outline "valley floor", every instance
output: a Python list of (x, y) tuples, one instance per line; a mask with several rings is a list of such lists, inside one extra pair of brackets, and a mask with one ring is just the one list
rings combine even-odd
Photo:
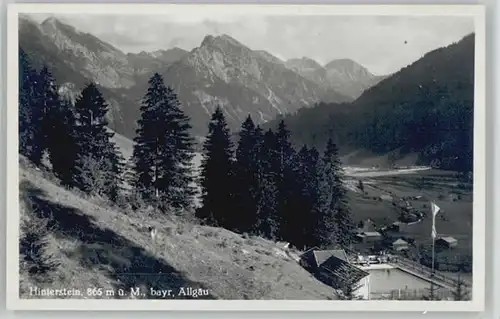
[[(472, 185), (458, 178), (454, 172), (428, 169), (424, 170), (416, 170), (412, 173), (397, 174), (349, 176), (346, 182), (349, 192), (349, 201), (353, 217), (356, 222), (362, 221), (366, 223), (369, 219), (374, 224), (376, 229), (390, 226), (395, 222), (400, 222), (403, 206), (411, 207), (411, 211), (424, 215), (416, 221), (398, 224), (399, 230), (390, 232), (390, 236), (394, 241), (399, 238), (414, 241), (408, 252), (408, 257), (418, 260), (422, 253), (422, 247), (429, 252), (432, 244), (431, 232), (432, 228), (432, 216), (430, 206), (431, 201), (437, 204), (440, 209), (436, 217), (436, 228), (438, 237), (454, 237), (457, 241), (456, 247), (450, 248), (436, 247), (436, 255), (443, 269), (436, 270), (446, 270), (446, 264), (453, 264), (467, 263), (470, 268), (472, 261), (472, 233), (473, 211)], [(363, 192), (358, 188), (359, 180), (363, 180), (364, 188)], [(463, 273), (464, 278), (470, 278), (471, 272)]]

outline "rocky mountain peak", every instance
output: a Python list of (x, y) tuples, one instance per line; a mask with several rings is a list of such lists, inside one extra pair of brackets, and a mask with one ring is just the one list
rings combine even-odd
[[(44, 31), (37, 36), (43, 41), (33, 41), (27, 27), (20, 37), (24, 39), (24, 46), (32, 49), (27, 52), (42, 57), (48, 53), (46, 46), (39, 43), (51, 44), (49, 62), (56, 66), (56, 78), (60, 78), (61, 70), (68, 74), (63, 79), (65, 84), (61, 92), (69, 96), (74, 92), (71, 83), (80, 85), (90, 80), (99, 83), (111, 106), (113, 118), (110, 122), (117, 131), (129, 136), (134, 135), (134, 127), (138, 112), (137, 104), (147, 88), (147, 80), (152, 72), (158, 72), (164, 76), (166, 82), (174, 88), (192, 121), (194, 135), (201, 136), (206, 135), (206, 127), (215, 106), (222, 106), (231, 128), (236, 129), (250, 113), (257, 123), (268, 121), (278, 114), (284, 114), (295, 111), (302, 107), (309, 107), (320, 101), (340, 102), (350, 100), (344, 94), (317, 82), (314, 77), (308, 78), (285, 66), (283, 61), (265, 51), (252, 50), (227, 34), (206, 35), (198, 47), (188, 52), (180, 48), (160, 48), (154, 51), (145, 51), (126, 54), (96, 36), (76, 30), (55, 18), (44, 21)], [(316, 61), (306, 58), (300, 58), (303, 64), (325, 71)]]
[(375, 76), (371, 73), (364, 67), (358, 63), (350, 59), (337, 59), (330, 62), (325, 65), (325, 69), (330, 70), (335, 70), (342, 73), (347, 74), (351, 74), (359, 76), (370, 77)]
[(42, 29), (45, 33), (50, 34), (52, 34), (56, 32), (63, 32), (71, 35), (74, 34), (81, 34), (81, 32), (79, 31), (74, 27), (63, 22), (55, 17), (50, 17), (46, 19), (40, 24), (40, 25)]
[(44, 35), (51, 39), (53, 43), (63, 54), (73, 56), (74, 60), (72, 62), (74, 68), (79, 68), (86, 78), (93, 79), (103, 86), (109, 88), (127, 88), (134, 85), (134, 70), (129, 64), (127, 55), (110, 44), (91, 34), (82, 32), (54, 17), (50, 17), (42, 22), (40, 26)]
[(245, 46), (230, 36), (226, 34), (222, 34), (217, 36), (209, 35), (205, 36), (200, 46), (201, 47), (205, 47), (212, 46), (224, 48), (233, 47), (245, 47)]
[(55, 27), (59, 25), (60, 24), (62, 24), (59, 19), (56, 18), (52, 16), (44, 20), (41, 24), (43, 26), (53, 26)]
[(183, 49), (176, 47), (174, 47), (166, 50), (162, 49), (147, 53), (150, 55), (150, 56), (163, 62), (168, 64), (176, 62), (180, 60), (189, 53), (189, 52)]
[(267, 51), (263, 50), (255, 50), (257, 51), (253, 51), (269, 62), (277, 64), (284, 64), (284, 61), (273, 55)]
[(322, 67), (318, 62), (310, 58), (304, 56), (304, 57), (301, 58), (300, 61), (304, 66), (314, 69), (321, 69)]
[(292, 69), (294, 69), (300, 72), (304, 71), (307, 72), (312, 72), (323, 69), (323, 67), (316, 61), (310, 58), (303, 56), (305, 57), (299, 58), (293, 58), (286, 61), (286, 66)]

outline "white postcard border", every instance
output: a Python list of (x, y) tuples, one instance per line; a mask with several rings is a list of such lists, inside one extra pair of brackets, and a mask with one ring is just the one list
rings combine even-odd
[[(184, 4), (62, 4), (23, 3), (25, 4), (9, 4), (7, 15), (7, 131), (6, 184), (12, 186), (7, 188), (7, 292), (7, 308), (11, 310), (139, 310), (260, 311), (430, 311), (480, 312), (485, 310), (485, 267), (486, 165), (485, 40), (485, 7), (481, 5), (312, 5)], [(213, 15), (346, 15), (359, 16), (363, 15), (424, 16), (469, 16), (475, 18), (475, 69), (474, 140), (473, 231), (473, 288), (471, 301), (362, 301), (270, 300), (173, 300), (163, 301), (159, 300), (23, 299), (19, 299), (19, 191), (18, 140), (17, 136), (18, 120), (18, 13), (49, 13), (60, 14), (64, 13), (93, 14), (192, 14), (193, 10), (213, 11)]]

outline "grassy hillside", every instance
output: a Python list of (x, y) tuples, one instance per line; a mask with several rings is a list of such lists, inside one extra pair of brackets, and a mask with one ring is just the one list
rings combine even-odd
[[(174, 294), (182, 287), (200, 288), (208, 290), (209, 295), (200, 298), (234, 299), (334, 299), (333, 290), (316, 280), (294, 260), (296, 253), (282, 251), (275, 243), (255, 237), (242, 236), (223, 229), (197, 225), (189, 220), (167, 215), (160, 219), (151, 217), (146, 210), (133, 214), (117, 207), (110, 207), (107, 202), (62, 188), (48, 173), (34, 169), (21, 158), (20, 169), (20, 290), (21, 298), (35, 298), (29, 295), (29, 287), (50, 288), (72, 287), (83, 292), (92, 287), (117, 290), (122, 289), (128, 293), (131, 287), (140, 287), (147, 298), (156, 298), (148, 295), (149, 289), (172, 289)], [(146, 227), (151, 225), (157, 227), (159, 233), (156, 244), (152, 242)], [(100, 298), (130, 298), (115, 296), (101, 296)]]

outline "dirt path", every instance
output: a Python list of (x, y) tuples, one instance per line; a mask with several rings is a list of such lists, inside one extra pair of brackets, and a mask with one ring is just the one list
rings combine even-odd
[(366, 169), (354, 167), (345, 167), (344, 170), (346, 176), (353, 177), (373, 177), (388, 176), (408, 174), (412, 174), (421, 171), (430, 170), (430, 167), (418, 167), (406, 169), (384, 170), (378, 170)]

